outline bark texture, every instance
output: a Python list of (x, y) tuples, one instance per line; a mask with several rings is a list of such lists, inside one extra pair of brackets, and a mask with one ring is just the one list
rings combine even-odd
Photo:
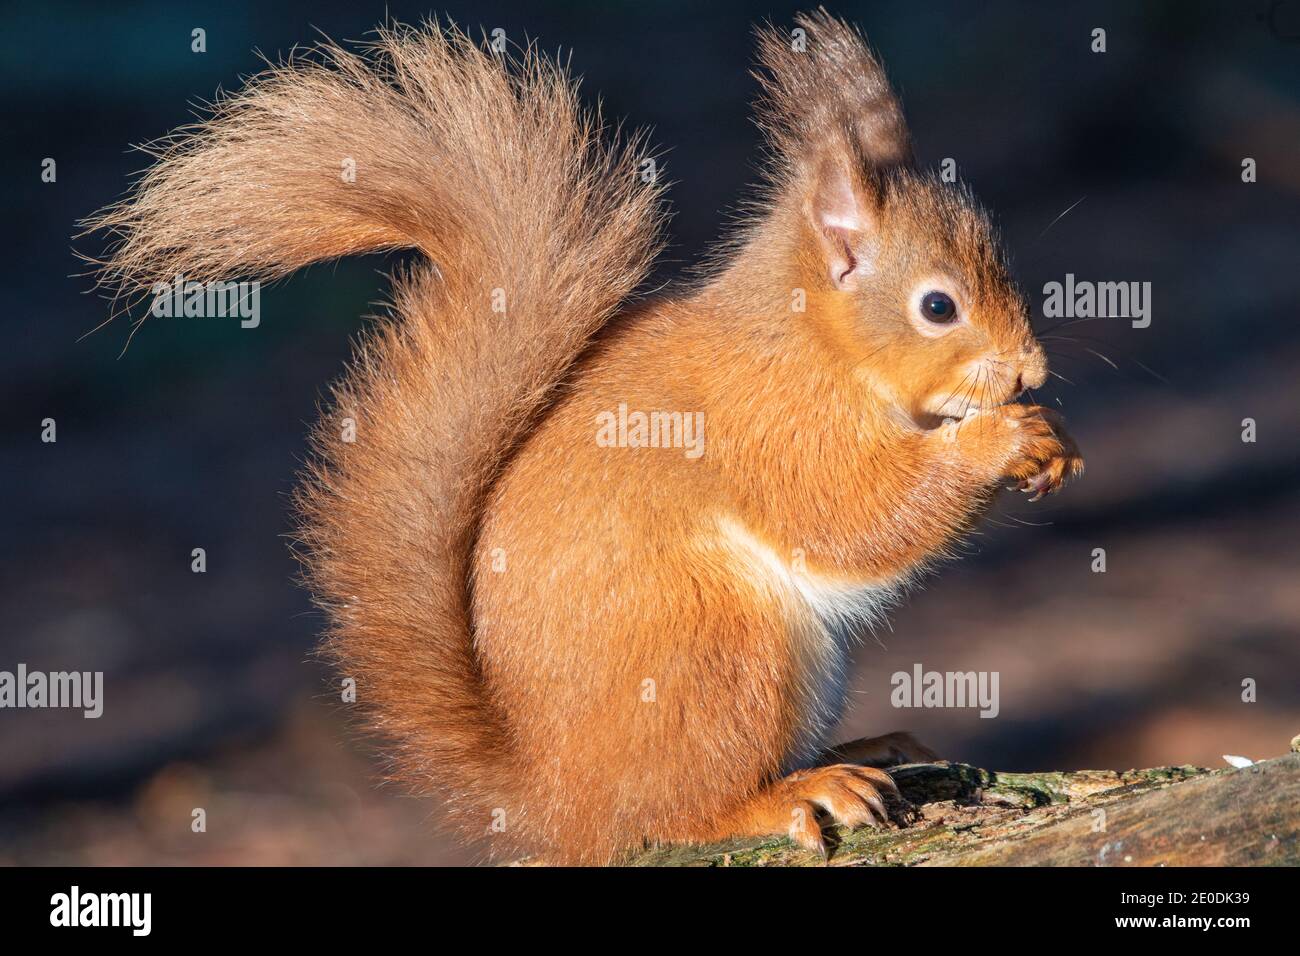
[[(904, 796), (916, 808), (909, 814), (896, 807), (896, 822), (887, 829), (840, 832), (827, 862), (831, 866), (985, 866), (989, 865), (1106, 866), (1300, 865), (1300, 752), (1239, 769), (1210, 770), (1188, 766), (1140, 770), (1021, 773), (994, 772), (959, 763), (910, 764), (890, 769)], [(781, 838), (730, 841), (706, 846), (673, 846), (647, 850), (630, 861), (636, 866), (822, 866), (822, 861)]]

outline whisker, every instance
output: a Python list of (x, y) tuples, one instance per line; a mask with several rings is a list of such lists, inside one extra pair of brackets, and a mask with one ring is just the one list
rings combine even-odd
[(1055, 522), (1034, 522), (1025, 520), (1010, 514), (1006, 514), (1005, 516), (1021, 525), (1029, 527), (1051, 527)]
[(1074, 203), (1052, 220), (1035, 241), (1035, 243), (1041, 240), (1051, 228), (1079, 205), (1086, 199), (1086, 194)]
[[(1169, 380), (1131, 355), (1125, 354), (1123, 357), (1130, 361), (1162, 383), (1168, 385), (1172, 384)], [(1113, 346), (1113, 343), (1091, 336), (1053, 337), (1059, 341), (1069, 341), (1084, 347), (1080, 344), (1082, 341), (1099, 342), (1108, 346)]]
[(1107, 356), (1083, 344), (1084, 341), (1101, 341), (1109, 346), (1111, 343), (1105, 342), (1101, 340), (1085, 336), (1074, 337), (1070, 336), (1046, 336), (1043, 340), (1062, 341), (1074, 344), (1104, 361), (1117, 371), (1119, 371), (1118, 365)]
[(984, 520), (985, 522), (999, 527), (1011, 529), (1013, 525), (998, 520), (992, 516), (986, 516)]
[(974, 373), (972, 370), (967, 375), (944, 401), (939, 407), (943, 407), (957, 395), (959, 391), (961, 391), (966, 382)]
[(1069, 319), (1037, 331), (1039, 336), (1052, 332), (1058, 329), (1087, 322), (1097, 321), (1105, 319), (1122, 318), (1129, 318), (1122, 316), (1115, 316), (1104, 315), (1100, 316), (1092, 316)]
[[(978, 375), (972, 383), (969, 389), (963, 392), (964, 400), (962, 411), (959, 418), (965, 420), (966, 414), (969, 410), (972, 399), (973, 401), (975, 387), (977, 386), (979, 380)], [(982, 375), (982, 368), (977, 371)]]
[(855, 371), (876, 355), (883, 351), (888, 347), (889, 343), (886, 342), (869, 353), (856, 363), (854, 365), (852, 371)]
[(1170, 380), (1156, 372), (1132, 356), (1128, 356), (1129, 360), (1133, 362), (1149, 374), (1165, 385), (1173, 386)]
[(1119, 366), (1107, 356), (1089, 347), (1081, 346), (1086, 351), (1102, 360), (1112, 367), (1115, 371), (1119, 372)]

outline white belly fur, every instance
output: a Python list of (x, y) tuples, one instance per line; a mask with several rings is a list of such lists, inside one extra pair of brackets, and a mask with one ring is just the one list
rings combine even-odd
[(832, 742), (825, 738), (844, 712), (849, 651), (870, 630), (883, 623), (904, 589), (904, 579), (847, 583), (797, 569), (793, 554), (788, 560), (731, 517), (720, 518), (721, 543), (738, 559), (737, 568), (749, 584), (772, 596), (788, 609), (789, 631), (796, 644), (803, 683), (803, 716), (795, 744), (785, 758), (786, 769), (797, 769)]

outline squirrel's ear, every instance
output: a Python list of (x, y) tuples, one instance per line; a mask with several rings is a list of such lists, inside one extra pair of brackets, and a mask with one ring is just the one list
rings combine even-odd
[(876, 209), (858, 185), (842, 160), (825, 159), (814, 173), (806, 209), (812, 231), (817, 238), (831, 283), (837, 290), (848, 291), (857, 288), (861, 280), (871, 272), (871, 265), (867, 252), (875, 225)]
[(768, 26), (758, 32), (758, 69), (756, 73), (763, 92), (758, 104), (758, 120), (780, 161), (798, 162), (811, 144), (823, 143), (830, 135), (847, 137), (859, 161), (868, 170), (912, 163), (912, 144), (901, 107), (879, 60), (872, 53), (860, 31), (822, 9), (795, 17), (795, 28), (787, 33)]

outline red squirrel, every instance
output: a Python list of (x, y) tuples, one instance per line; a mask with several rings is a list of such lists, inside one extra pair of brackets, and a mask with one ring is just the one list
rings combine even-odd
[(443, 798), (465, 838), (563, 863), (615, 863), (646, 844), (780, 833), (824, 854), (823, 825), (883, 824), (894, 785), (879, 765), (936, 756), (906, 733), (826, 747), (842, 706), (850, 646), (921, 572), (949, 553), (1007, 480), (1038, 497), (1082, 472), (1083, 461), (1055, 412), (1015, 400), (1046, 380), (1047, 364), (987, 216), (964, 189), (916, 167), (900, 105), (858, 30), (821, 11), (797, 18), (798, 32), (758, 31), (759, 121), (769, 148), (765, 185), (749, 217), (697, 281), (674, 296), (637, 298), (662, 241), (662, 188), (643, 163), (642, 139), (610, 137), (598, 113), (582, 107), (568, 72), (530, 48), (516, 58), (480, 46), (453, 27), (385, 28), (361, 55), (331, 45), (262, 73), (163, 146), (131, 194), (90, 222), (116, 235), (100, 277), (118, 292), (186, 279), (275, 278), (317, 261), (380, 250), (416, 249), (423, 257), (394, 276), (391, 315), (367, 333), (314, 433), (315, 458), (297, 494), (306, 577), (330, 623), (324, 646), (388, 743), (396, 777)]

